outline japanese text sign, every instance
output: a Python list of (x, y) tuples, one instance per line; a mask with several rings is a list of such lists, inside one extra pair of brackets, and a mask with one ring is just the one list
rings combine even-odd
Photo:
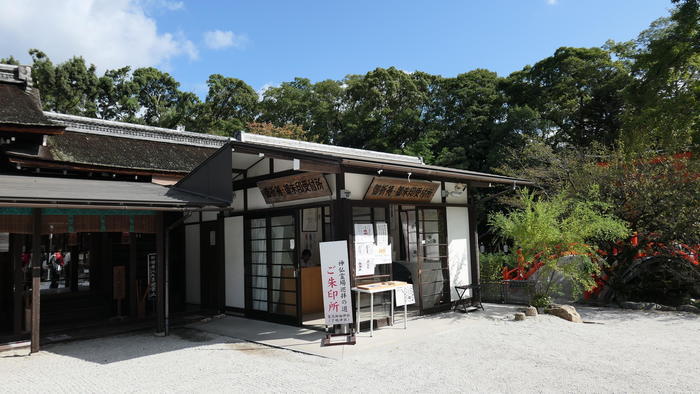
[(332, 194), (327, 182), (323, 174), (317, 173), (303, 174), (290, 176), (257, 182), (257, 185), (261, 192), (267, 204), (324, 196), (329, 196)]
[(351, 288), (347, 241), (320, 242), (319, 245), (321, 267), (325, 322), (326, 325), (342, 324), (351, 324), (353, 320), (351, 297)]
[(365, 200), (384, 200), (414, 202), (430, 202), (439, 187), (439, 183), (424, 182), (414, 181), (410, 182), (406, 180), (398, 179), (374, 177), (364, 197)]

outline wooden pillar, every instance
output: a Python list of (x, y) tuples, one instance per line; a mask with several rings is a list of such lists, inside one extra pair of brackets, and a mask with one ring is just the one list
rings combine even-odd
[(40, 351), (40, 297), (41, 273), (41, 209), (35, 207), (32, 211), (33, 224), (32, 229), (32, 254), (31, 258), (32, 272), (32, 293), (31, 326), (31, 354)]
[(127, 290), (128, 288), (127, 298), (129, 301), (129, 316), (133, 317), (137, 316), (137, 285), (136, 281), (137, 265), (137, 241), (135, 233), (129, 233), (129, 245), (128, 282)]
[[(10, 234), (10, 243), (11, 261), (13, 269), (13, 282), (14, 286), (13, 301), (13, 331), (16, 335), (23, 331), (24, 312), (25, 275), (25, 271), (23, 270), (21, 256), (22, 253), (23, 235), (15, 234)], [(27, 269), (31, 269), (29, 266)]]
[[(468, 219), (469, 241), (470, 264), (471, 278), (471, 282), (474, 286), (480, 284), (480, 273), (479, 250), (478, 232), (476, 216), (476, 209), (475, 200), (473, 197), (473, 188), (468, 188)], [(481, 293), (478, 289), (472, 293), (472, 298), (476, 301), (480, 301), (481, 297)]]
[(156, 270), (157, 274), (156, 295), (156, 314), (157, 318), (156, 327), (156, 334), (165, 335), (165, 269), (164, 258), (164, 216), (160, 211), (156, 216), (156, 251), (157, 255)]
[(345, 211), (346, 207), (345, 200), (341, 198), (340, 193), (341, 190), (345, 189), (345, 171), (340, 171), (335, 177), (336, 188), (335, 192), (336, 196), (336, 200), (334, 202), (332, 214), (333, 232), (333, 240), (348, 240), (348, 231), (345, 218), (346, 213)]
[(69, 264), (70, 286), (72, 292), (76, 292), (79, 291), (79, 274), (80, 252), (81, 248), (78, 246), (81, 244), (79, 234), (76, 234), (77, 241), (77, 245), (73, 245), (68, 247), (69, 253), (70, 251), (71, 260)]

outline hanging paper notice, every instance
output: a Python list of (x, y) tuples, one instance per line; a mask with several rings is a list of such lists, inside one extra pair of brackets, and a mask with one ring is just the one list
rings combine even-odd
[(410, 305), (415, 303), (415, 299), (414, 292), (412, 284), (408, 284), (404, 286), (395, 289), (395, 294), (396, 306)]
[(388, 228), (387, 223), (383, 222), (378, 222), (380, 223), (376, 223), (377, 235), (377, 246), (387, 246), (388, 244)]
[(372, 243), (355, 243), (356, 276), (370, 275), (374, 275), (374, 263), (375, 245)]
[(355, 244), (362, 243), (374, 243), (373, 224), (369, 223), (369, 224), (354, 224), (355, 234)]
[(331, 242), (320, 242), (319, 246), (321, 265), (325, 323), (327, 325), (342, 324), (352, 324), (353, 320), (351, 301), (350, 278), (347, 241), (335, 241)]

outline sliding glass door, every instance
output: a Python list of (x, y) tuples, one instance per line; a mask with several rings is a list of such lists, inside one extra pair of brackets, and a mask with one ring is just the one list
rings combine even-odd
[(247, 220), (246, 297), (247, 311), (252, 315), (296, 324), (299, 320), (298, 299), (298, 263), (296, 239), (297, 228), (297, 222), (295, 213), (289, 214), (251, 218)]

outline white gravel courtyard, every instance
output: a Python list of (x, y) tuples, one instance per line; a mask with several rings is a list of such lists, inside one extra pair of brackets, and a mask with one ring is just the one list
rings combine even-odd
[(47, 393), (112, 392), (440, 392), (700, 392), (700, 316), (676, 312), (649, 312), (591, 308), (577, 308), (585, 320), (601, 324), (573, 324), (552, 316), (540, 316), (521, 322), (509, 321), (515, 308), (486, 304), (486, 312), (463, 314), (450, 312), (411, 320), (405, 336), (396, 341), (386, 341), (393, 333), (386, 328), (383, 333), (387, 345), (358, 347), (378, 338), (360, 337), (358, 346), (337, 360), (272, 348), (190, 328), (176, 329), (170, 337), (160, 338), (147, 333), (127, 335), (46, 346), (40, 353), (28, 357), (0, 355), (0, 392), (43, 392)]

